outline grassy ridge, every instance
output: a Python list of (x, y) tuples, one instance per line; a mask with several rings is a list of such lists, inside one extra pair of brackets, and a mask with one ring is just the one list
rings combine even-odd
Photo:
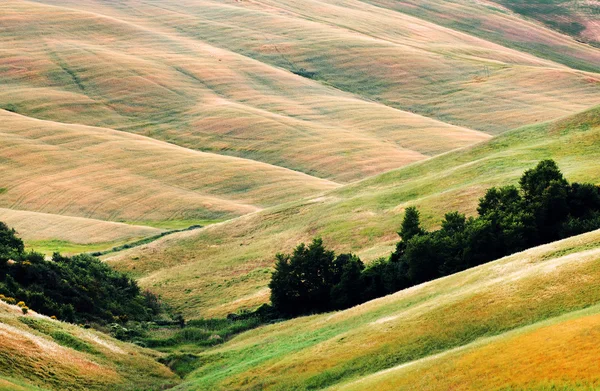
[[(340, 385), (380, 371), (469, 344), (482, 337), (490, 337), (596, 305), (600, 302), (599, 292), (596, 288), (600, 274), (599, 231), (590, 233), (526, 251), (455, 275), (429, 282), (341, 312), (301, 318), (248, 332), (211, 351), (202, 354), (204, 365), (190, 376), (187, 383), (177, 388), (202, 390), (237, 389), (294, 390), (317, 389)], [(566, 383), (578, 381), (577, 371), (560, 373)], [(401, 368), (398, 369), (399, 382), (410, 389), (411, 382), (403, 383)], [(450, 386), (442, 375), (435, 384)], [(598, 380), (600, 373), (592, 372), (587, 378)], [(581, 360), (580, 370), (586, 370), (585, 360)], [(355, 389), (369, 389), (357, 383)], [(537, 350), (532, 348), (527, 354), (535, 354)], [(390, 374), (386, 379), (397, 379)]]
[(232, 217), (258, 210), (262, 207), (335, 188), (335, 183), (282, 168), (248, 160), (193, 151), (151, 139), (108, 129), (64, 124), (37, 120), (0, 110), (0, 135), (3, 139), (0, 156), (3, 162), (0, 172), (6, 184), (6, 190), (0, 196), (0, 205), (4, 207), (117, 221), (142, 220), (191, 220)]
[[(12, 0), (1, 5), (3, 29), (0, 38), (9, 48), (0, 55), (1, 81), (5, 87), (0, 94), (0, 106), (33, 117), (68, 123), (73, 122), (134, 132), (193, 149), (244, 157), (339, 181), (350, 181), (404, 165), (444, 151), (486, 139), (486, 134), (447, 124), (365, 100), (197, 39), (189, 38), (153, 22), (172, 15), (169, 11), (153, 7), (148, 14), (144, 4), (136, 4), (134, 9), (107, 6), (104, 2), (83, 3), (51, 2), (70, 6), (60, 7), (22, 1)], [(40, 34), (48, 39), (39, 41)]]
[(277, 252), (288, 252), (301, 241), (308, 241), (316, 235), (322, 236), (326, 245), (340, 252), (353, 251), (368, 261), (380, 256), (387, 256), (398, 238), (395, 231), (400, 224), (404, 208), (411, 205), (417, 205), (427, 226), (434, 227), (446, 211), (454, 209), (474, 215), (478, 198), (491, 186), (515, 183), (524, 171), (543, 159), (554, 158), (570, 181), (599, 183), (600, 108), (594, 108), (583, 113), (551, 123), (527, 127), (507, 133), (478, 146), (454, 152), (334, 190), (322, 196), (268, 209), (262, 212), (208, 227), (193, 233), (177, 234), (148, 245), (106, 259), (118, 269), (136, 272), (142, 285), (157, 291), (190, 317), (222, 315), (240, 308), (255, 306), (268, 300), (269, 269)]
[[(166, 4), (151, 2), (121, 10), (108, 10), (90, 1), (90, 7), (119, 18), (138, 13), (160, 15), (151, 20), (143, 20), (138, 16), (128, 16), (130, 20), (159, 28), (241, 54), (294, 72), (307, 74), (315, 80), (398, 109), (407, 110), (454, 124), (495, 133), (534, 122), (547, 120), (578, 111), (597, 103), (597, 85), (595, 76), (574, 72), (558, 64), (529, 54), (525, 44), (517, 51), (440, 26), (446, 18), (434, 15), (430, 22), (385, 8), (384, 4), (348, 0), (341, 3), (314, 0), (302, 2), (275, 0), (229, 4), (206, 0), (201, 2), (187, 1)], [(587, 64), (598, 64), (600, 50), (580, 44), (551, 30), (514, 18), (503, 20), (503, 16), (481, 7), (473, 11), (493, 21), (499, 19), (511, 26), (513, 22), (520, 26), (523, 35), (532, 30), (538, 35), (551, 35), (544, 42), (555, 39), (587, 56)], [(463, 2), (453, 2), (446, 11), (451, 15)], [(427, 9), (436, 6), (424, 7), (417, 1), (414, 9)], [(470, 110), (471, 104), (477, 104), (478, 110)], [(587, 70), (598, 70), (589, 65)], [(560, 46), (552, 49), (559, 52)]]
[(31, 312), (24, 317), (19, 308), (0, 301), (0, 333), (2, 337), (0, 348), (0, 389), (19, 390), (18, 386), (25, 390), (119, 390), (128, 391), (157, 390), (164, 386), (177, 384), (177, 377), (165, 367), (156, 362), (156, 353), (114, 340), (101, 333), (54, 320)]
[(552, 28), (561, 32), (575, 37), (583, 41), (588, 42), (596, 46), (600, 46), (600, 26), (597, 21), (600, 14), (600, 5), (594, 2), (582, 2), (575, 0), (557, 0), (545, 1), (541, 0), (528, 2), (520, 0), (501, 0), (497, 2), (518, 13), (525, 16), (539, 21)]
[[(547, 16), (538, 12), (544, 7), (560, 2), (572, 5), (579, 2), (581, 11), (587, 6), (581, 2), (557, 0), (543, 0), (539, 2), (515, 0), (502, 0), (486, 2), (477, 2), (458, 0), (443, 1), (427, 0), (422, 1), (412, 0), (399, 2), (391, 0), (368, 0), (371, 4), (408, 14), (512, 48), (563, 64), (573, 68), (596, 72), (600, 70), (599, 66), (600, 52), (591, 47), (553, 30), (556, 26), (545, 28), (541, 25), (530, 20), (531, 16), (541, 18)], [(597, 36), (597, 29), (594, 25), (595, 14), (581, 13), (583, 23), (590, 25), (589, 33)], [(526, 4), (532, 7), (532, 11), (522, 17), (504, 6), (522, 6)], [(556, 14), (556, 8), (548, 17), (564, 20), (564, 15)]]
[(405, 366), (381, 372), (333, 389), (346, 391), (372, 389), (383, 390), (406, 390), (410, 389), (429, 390), (449, 389), (460, 390), (500, 389), (555, 390), (591, 390), (596, 389), (600, 380), (600, 373), (594, 362), (600, 352), (594, 340), (598, 337), (598, 327), (600, 323), (599, 307), (595, 306), (587, 310), (579, 311), (496, 337), (483, 340), (458, 351), (445, 353), (418, 361)]
[(88, 251), (97, 251), (113, 247), (120, 243), (160, 234), (163, 231), (159, 229), (143, 226), (109, 222), (98, 220), (25, 211), (0, 208), (0, 220), (18, 231), (24, 240), (26, 247), (48, 254), (58, 251), (69, 254)]

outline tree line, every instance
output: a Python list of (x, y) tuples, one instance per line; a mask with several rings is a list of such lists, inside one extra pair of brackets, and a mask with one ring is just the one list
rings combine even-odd
[(456, 211), (446, 213), (439, 229), (427, 232), (421, 225), (419, 211), (414, 207), (407, 208), (398, 234), (401, 238), (392, 254), (387, 258), (378, 259), (367, 266), (354, 254), (337, 254), (325, 248), (321, 239), (314, 239), (309, 245), (301, 244), (290, 254), (277, 254), (274, 272), (269, 285), (271, 292), (271, 306), (259, 309), (259, 313), (293, 316), (343, 309), (428, 281), (476, 266), (528, 248), (600, 228), (600, 186), (588, 183), (569, 183), (553, 160), (543, 160), (534, 168), (526, 171), (519, 180), (519, 186), (491, 187), (479, 201), (476, 217), (468, 217)]
[(0, 298), (12, 304), (21, 302), (37, 312), (73, 323), (92, 323), (103, 324), (133, 320), (150, 320), (164, 310), (157, 296), (147, 291), (142, 291), (135, 281), (123, 273), (116, 271), (95, 257), (85, 254), (68, 257), (55, 253), (51, 260), (46, 260), (43, 254), (25, 250), (22, 240), (17, 236), (15, 231), (0, 221)]

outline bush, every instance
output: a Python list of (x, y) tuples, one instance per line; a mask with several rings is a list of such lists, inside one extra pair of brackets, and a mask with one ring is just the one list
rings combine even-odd
[[(4, 301), (14, 305), (13, 297), (18, 298), (18, 305), (23, 308), (27, 302), (29, 307), (42, 314), (53, 315), (62, 320), (77, 323), (95, 322), (100, 324), (112, 322), (115, 318), (122, 322), (129, 320), (150, 320), (163, 310), (159, 299), (149, 291), (142, 292), (136, 282), (123, 273), (117, 272), (101, 261), (89, 255), (79, 255), (67, 258), (55, 252), (50, 262), (41, 254), (33, 252), (25, 252), (21, 240), (16, 237), (16, 232), (0, 222), (0, 262), (0, 288), (0, 293), (4, 295)], [(8, 262), (9, 258), (15, 262)]]

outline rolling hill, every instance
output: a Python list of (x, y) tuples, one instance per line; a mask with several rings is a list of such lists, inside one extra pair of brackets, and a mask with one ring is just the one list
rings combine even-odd
[(148, 245), (107, 257), (107, 261), (119, 269), (134, 272), (142, 285), (161, 294), (189, 317), (223, 315), (241, 308), (255, 306), (269, 299), (267, 286), (275, 253), (288, 252), (299, 243), (320, 234), (327, 246), (340, 251), (353, 251), (367, 261), (389, 254), (398, 238), (397, 232), (405, 207), (415, 205), (420, 207), (425, 224), (430, 227), (438, 225), (444, 213), (452, 209), (474, 215), (478, 199), (488, 187), (515, 183), (525, 169), (532, 168), (540, 159), (554, 158), (569, 180), (600, 183), (600, 106), (582, 113), (545, 124), (529, 126), (502, 134), (487, 142), (440, 156), (333, 190), (321, 196), (270, 208), (257, 213), (195, 231), (173, 235)]
[(595, 342), (600, 324), (599, 314), (600, 230), (516, 254), (488, 264), (404, 290), (344, 311), (304, 317), (260, 328), (243, 334), (219, 347), (200, 354), (202, 365), (174, 390), (415, 390), (498, 390), (502, 389), (537, 390), (588, 390), (596, 388), (600, 379), (600, 370), (595, 363), (600, 352)]
[[(0, 4), (0, 103), (4, 152), (0, 207), (174, 229), (224, 220), (305, 197), (480, 142), (509, 129), (573, 114), (598, 103), (600, 84), (597, 72), (600, 50), (490, 3), (452, 1), (423, 3), (349, 0), (293, 2), (285, 0), (243, 1), (130, 1), (119, 2), (55, 0), (34, 1), (10, 0)], [(37, 167), (31, 156), (53, 154)], [(15, 150), (25, 160), (15, 167)], [(87, 144), (102, 137), (103, 143), (93, 148)], [(85, 146), (93, 158), (77, 153)]]
[(100, 332), (57, 321), (30, 311), (27, 315), (23, 315), (19, 307), (0, 301), (0, 335), (2, 339), (0, 346), (0, 390), (7, 391), (109, 390), (138, 391), (174, 386), (179, 379), (167, 368), (156, 362), (157, 356), (155, 352), (115, 340)]
[[(110, 265), (133, 276), (142, 288), (157, 293), (172, 311), (200, 324), (205, 320), (253, 308), (270, 300), (268, 287), (275, 255), (320, 235), (329, 249), (357, 254), (367, 263), (389, 254), (398, 240), (397, 230), (408, 206), (418, 206), (425, 227), (437, 228), (444, 213), (453, 209), (473, 216), (478, 199), (488, 187), (511, 184), (542, 159), (555, 159), (568, 181), (600, 183), (600, 36), (598, 1), (552, 0), (121, 0), (4, 0), (0, 5), (0, 220), (17, 229), (29, 250), (74, 253), (124, 248), (101, 256)], [(163, 354), (115, 339), (99, 332), (47, 318), (0, 301), (0, 390), (348, 390), (592, 390), (600, 387), (597, 340), (600, 328), (600, 230), (516, 254), (338, 312), (303, 317), (258, 327), (211, 347), (186, 345), (174, 354), (191, 354), (197, 369), (181, 379), (156, 360)], [(176, 325), (162, 333), (186, 333)]]

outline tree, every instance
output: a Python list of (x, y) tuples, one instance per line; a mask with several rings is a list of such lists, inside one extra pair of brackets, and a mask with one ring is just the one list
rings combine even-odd
[(568, 184), (566, 180), (563, 176), (555, 161), (551, 160), (542, 160), (536, 167), (526, 171), (525, 172), (520, 179), (519, 184), (523, 193), (524, 199), (529, 202), (539, 202), (543, 196), (544, 192), (553, 182), (555, 186), (567, 188)]
[(335, 280), (334, 269), (334, 263), (335, 255), (333, 251), (325, 250), (321, 238), (316, 238), (308, 247), (303, 243), (296, 247), (292, 255), (277, 254), (276, 269), (272, 277), (271, 286), (271, 300), (274, 307), (279, 311), (285, 314), (294, 315), (327, 310), (330, 306), (330, 292)]
[(400, 231), (398, 233), (404, 242), (407, 242), (415, 236), (424, 234), (425, 232), (420, 225), (420, 213), (416, 207), (413, 206), (406, 208), (405, 215), (402, 222)]
[(13, 255), (21, 253), (24, 251), (24, 246), (22, 240), (16, 236), (16, 231), (10, 228), (4, 223), (0, 221), (0, 257), (4, 257), (7, 258)]
[(412, 206), (407, 208), (406, 209), (400, 230), (396, 233), (401, 237), (401, 241), (397, 243), (396, 248), (391, 257), (391, 262), (397, 262), (403, 256), (407, 242), (415, 236), (422, 235), (426, 232), (420, 225), (420, 213), (416, 207)]
[(334, 264), (334, 274), (335, 282), (331, 289), (330, 296), (332, 309), (345, 309), (360, 303), (362, 299), (363, 286), (362, 273), (364, 266), (363, 262), (356, 256), (352, 254), (341, 254), (336, 257)]

